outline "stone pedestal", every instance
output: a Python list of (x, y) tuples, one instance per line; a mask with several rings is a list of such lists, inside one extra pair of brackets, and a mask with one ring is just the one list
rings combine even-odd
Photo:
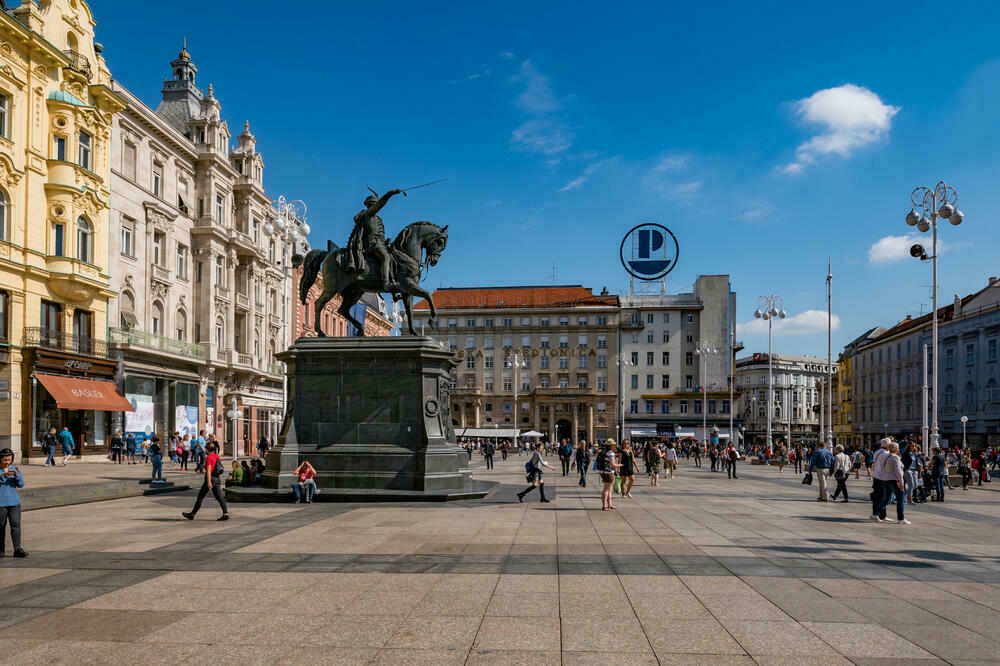
[(317, 501), (438, 501), (484, 497), (498, 484), (471, 480), (465, 452), (457, 447), (451, 422), (449, 375), (455, 364), (452, 354), (427, 337), (386, 337), (378, 338), (303, 338), (276, 357), (286, 363), (289, 398), (277, 445), (268, 453), (261, 487), (227, 488), (227, 497), (237, 501), (291, 501), (295, 468), (306, 460), (316, 469)]

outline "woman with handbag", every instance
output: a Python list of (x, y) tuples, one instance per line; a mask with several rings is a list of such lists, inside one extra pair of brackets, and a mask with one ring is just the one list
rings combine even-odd
[(601, 496), (602, 500), (602, 510), (607, 511), (616, 508), (611, 504), (612, 486), (615, 480), (616, 472), (622, 466), (616, 460), (616, 456), (615, 451), (616, 445), (613, 439), (609, 439), (604, 450), (600, 455), (599, 461), (601, 476), (603, 487)]
[(846, 487), (846, 483), (851, 467), (851, 460), (844, 451), (844, 447), (838, 444), (835, 448), (835, 462), (833, 475), (837, 485), (832, 497), (834, 501), (843, 492), (843, 498), (841, 501), (845, 503), (849, 501), (848, 492)]
[(636, 468), (635, 454), (632, 450), (630, 441), (626, 439), (622, 443), (620, 481), (620, 485), (618, 489), (621, 496), (631, 498), (630, 491), (634, 483), (635, 468)]

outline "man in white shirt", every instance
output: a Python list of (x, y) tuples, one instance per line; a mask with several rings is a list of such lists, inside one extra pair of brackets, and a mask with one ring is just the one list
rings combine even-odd
[(889, 448), (892, 443), (892, 439), (887, 437), (880, 440), (880, 448), (874, 452), (872, 469), (873, 485), (872, 499), (873, 505), (872, 520), (885, 520), (885, 507), (882, 503), (883, 495), (883, 480), (895, 479), (894, 470), (885, 468), (889, 457)]

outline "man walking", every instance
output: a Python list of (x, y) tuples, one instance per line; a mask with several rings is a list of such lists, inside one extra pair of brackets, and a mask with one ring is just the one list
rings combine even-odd
[(197, 438), (192, 442), (193, 446), (193, 454), (195, 458), (196, 466), (196, 472), (200, 473), (204, 471), (206, 463), (206, 441), (204, 435), (204, 430), (200, 430)]
[(486, 463), (486, 469), (493, 469), (494, 467), (493, 458), (495, 454), (495, 447), (492, 441), (487, 441), (482, 446), (481, 450)]
[(736, 463), (739, 458), (739, 454), (734, 443), (730, 443), (726, 456), (728, 464), (727, 471), (728, 478), (737, 479), (736, 470)]
[(591, 460), (589, 450), (585, 440), (581, 440), (578, 444), (575, 454), (575, 463), (579, 472), (580, 478), (578, 484), (582, 487), (587, 487), (586, 474)]
[(812, 456), (809, 466), (808, 471), (814, 474), (817, 479), (819, 488), (819, 496), (816, 501), (829, 502), (829, 497), (827, 487), (827, 478), (831, 471), (835, 465), (835, 459), (831, 452), (827, 449), (825, 441), (820, 441)]
[[(880, 440), (880, 447), (874, 453), (871, 459), (871, 464), (870, 468), (873, 482), (873, 489), (871, 494), (871, 498), (873, 503), (873, 511), (870, 520), (877, 521), (885, 520), (885, 507), (888, 503), (888, 499), (886, 499), (886, 504), (882, 505), (883, 493), (883, 485), (879, 476), (880, 473), (884, 474), (882, 459), (889, 455), (888, 451), (892, 440), (887, 437)], [(889, 474), (893, 474), (890, 470)]]
[(62, 430), (59, 434), (59, 438), (62, 448), (63, 459), (61, 464), (64, 466), (68, 466), (68, 461), (73, 453), (74, 447), (75, 445), (73, 437), (67, 426), (64, 426)]
[(52, 426), (43, 438), (43, 451), (47, 456), (45, 464), (46, 467), (55, 467), (54, 456), (58, 440), (56, 427)]
[(897, 522), (901, 525), (907, 525), (911, 523), (904, 518), (904, 506), (905, 502), (903, 494), (904, 486), (903, 466), (899, 456), (899, 444), (890, 441), (886, 454), (876, 457), (874, 475), (880, 482), (882, 486), (880, 501), (871, 519), (877, 522), (891, 522), (886, 517), (886, 507), (894, 496), (896, 501)]

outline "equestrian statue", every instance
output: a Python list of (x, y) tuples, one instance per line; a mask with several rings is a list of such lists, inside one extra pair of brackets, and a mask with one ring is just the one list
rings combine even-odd
[(364, 208), (354, 216), (354, 226), (346, 248), (340, 248), (330, 241), (327, 250), (313, 249), (304, 256), (292, 256), (292, 267), (302, 266), (303, 272), (299, 284), (300, 301), (305, 305), (310, 288), (321, 273), (323, 291), (314, 303), (314, 329), (319, 337), (326, 337), (320, 322), (323, 308), (336, 295), (341, 295), (341, 304), (337, 311), (355, 326), (357, 336), (364, 336), (363, 325), (352, 316), (351, 309), (366, 292), (392, 294), (394, 300), (403, 300), (409, 333), (415, 336), (411, 310), (413, 297), (418, 296), (427, 300), (432, 315), (429, 324), (433, 329), (436, 316), (436, 310), (430, 293), (420, 286), (422, 272), (437, 263), (447, 244), (447, 225), (443, 228), (427, 221), (416, 221), (405, 227), (391, 243), (386, 238), (384, 223), (378, 214), (393, 196), (400, 194), (406, 195), (406, 190), (396, 189), (390, 190), (381, 196), (369, 188), (372, 193), (364, 199)]

